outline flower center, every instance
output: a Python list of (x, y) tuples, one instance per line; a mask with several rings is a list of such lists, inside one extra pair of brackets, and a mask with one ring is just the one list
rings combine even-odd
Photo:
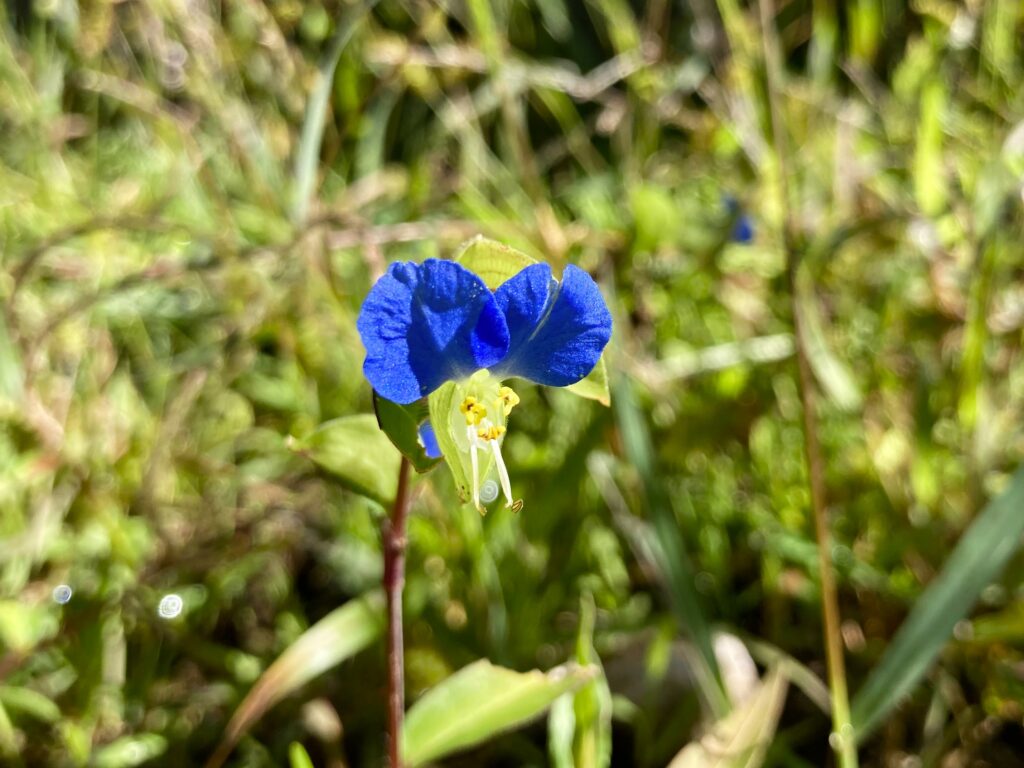
[(509, 477), (500, 446), (506, 430), (505, 422), (512, 409), (520, 402), (519, 397), (509, 386), (497, 386), (497, 381), (484, 370), (470, 378), (466, 385), (466, 392), (457, 410), (464, 420), (466, 450), (469, 452), (472, 477), (472, 501), (475, 507), (483, 513), (480, 501), (481, 476), (486, 474), (486, 463), (493, 457), (499, 478), (501, 488), (507, 502), (506, 506), (517, 513), (522, 507), (522, 501), (513, 499)]

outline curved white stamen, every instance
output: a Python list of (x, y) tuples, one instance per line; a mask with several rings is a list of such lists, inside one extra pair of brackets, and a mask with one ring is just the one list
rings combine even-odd
[(498, 473), (502, 489), (507, 501), (507, 507), (511, 508), (513, 503), (510, 480), (501, 452), (498, 438), (488, 442), (490, 442), (495, 459)]
[(479, 492), (479, 465), (477, 452), (479, 443), (475, 426), (471, 425), (467, 425), (467, 437), (469, 442), (472, 472), (472, 501), (475, 508), (480, 509)]

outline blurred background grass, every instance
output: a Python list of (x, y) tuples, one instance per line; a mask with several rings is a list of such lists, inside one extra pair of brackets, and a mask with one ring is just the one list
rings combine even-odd
[[(362, 297), (389, 260), (450, 255), (458, 243), (479, 232), (556, 264), (577, 263), (600, 279), (618, 322), (609, 361), (617, 377), (614, 410), (556, 391), (525, 387), (505, 449), (525, 510), (517, 516), (460, 509), (443, 468), (416, 484), (406, 599), (408, 687), (411, 699), (476, 658), (523, 670), (576, 659), (581, 607), (593, 599), (593, 643), (612, 689), (614, 765), (664, 766), (700, 730), (701, 711), (677, 604), (662, 594), (658, 559), (644, 550), (647, 517), (676, 524), (686, 552), (681, 576), (709, 625), (741, 636), (762, 664), (782, 651), (824, 679), (816, 565), (781, 231), (783, 218), (758, 7), (738, 0), (507, 0), (342, 2), (166, 0), (147, 2), (8, 2), (0, 26), (0, 297), (0, 760), (9, 765), (186, 765), (204, 762), (258, 675), (314, 621), (380, 583), (379, 506), (343, 489), (287, 446), (327, 419), (372, 409), (354, 322)], [(771, 33), (785, 66), (774, 101), (785, 142), (789, 213), (803, 259), (798, 300), (822, 397), (820, 415), (849, 678), (856, 692), (963, 532), (1024, 456), (1022, 177), (1024, 170), (1024, 12), (1016, 1), (860, 0), (841, 4), (795, 0), (775, 4)], [(1024, 562), (1017, 556), (955, 633), (937, 664), (862, 747), (868, 766), (1024, 766)], [(288, 695), (239, 742), (232, 765), (281, 765), (297, 740), (319, 765), (375, 766), (383, 762), (383, 651), (380, 642)], [(764, 765), (826, 765), (830, 719), (804, 692), (790, 692)], [(448, 765), (548, 765), (547, 733), (542, 722), (492, 740)], [(166, 594), (181, 596), (181, 614), (166, 620), (158, 609)]]

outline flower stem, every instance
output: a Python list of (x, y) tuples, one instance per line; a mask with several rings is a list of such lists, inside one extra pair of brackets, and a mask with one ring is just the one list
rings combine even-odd
[(858, 768), (858, 759), (855, 734), (851, 719), (840, 623), (840, 612), (831, 555), (831, 538), (827, 517), (827, 503), (823, 460), (818, 431), (815, 385), (805, 343), (806, 335), (799, 303), (798, 279), (799, 255), (795, 227), (789, 203), (786, 139), (780, 111), (778, 88), (781, 76), (782, 59), (769, 0), (759, 0), (771, 128), (776, 165), (774, 170), (778, 183), (779, 202), (783, 213), (782, 230), (794, 327), (798, 369), (798, 388), (803, 414), (804, 438), (817, 545), (825, 644), (832, 712), (833, 734), (829, 741), (837, 755), (840, 768)]
[(406, 539), (406, 521), (409, 505), (408, 488), (410, 463), (404, 456), (400, 464), (396, 494), (390, 518), (384, 523), (383, 536), (384, 569), (383, 586), (386, 595), (388, 623), (387, 634), (387, 681), (388, 743), (389, 765), (393, 768), (402, 768), (401, 753), (401, 735), (404, 712), (404, 657), (402, 607), (405, 565)]

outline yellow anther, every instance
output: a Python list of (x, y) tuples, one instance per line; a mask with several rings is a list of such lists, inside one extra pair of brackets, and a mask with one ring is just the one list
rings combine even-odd
[(459, 406), (460, 411), (465, 417), (467, 425), (479, 425), (483, 419), (487, 416), (487, 410), (485, 406), (478, 402), (477, 398), (468, 395)]
[(509, 386), (501, 386), (498, 391), (498, 399), (506, 417), (511, 411), (520, 401), (519, 397)]
[(485, 441), (496, 440), (505, 432), (505, 427), (498, 425), (490, 425), (477, 430), (478, 437)]

